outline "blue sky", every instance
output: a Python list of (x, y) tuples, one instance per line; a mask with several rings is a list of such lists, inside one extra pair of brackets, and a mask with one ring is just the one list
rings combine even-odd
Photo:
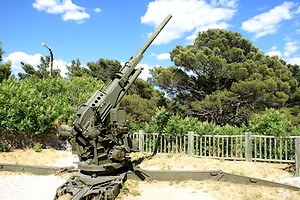
[(78, 58), (84, 67), (90, 61), (96, 62), (99, 58), (113, 59), (125, 62), (133, 56), (154, 29), (168, 14), (172, 14), (172, 18), (165, 28), (157, 38), (152, 46), (145, 52), (144, 57), (140, 64), (144, 69), (141, 77), (145, 79), (149, 75), (148, 70), (159, 64), (164, 67), (173, 66), (168, 53), (178, 45), (185, 46), (192, 43), (199, 31), (204, 31), (210, 28), (222, 28), (240, 33), (266, 54), (278, 56), (289, 63), (300, 65), (300, 4), (298, 0), (287, 1), (271, 0), (187, 0), (158, 0), (154, 1), (138, 0), (2, 0), (0, 10), (1, 25), (0, 38), (4, 52), (4, 61), (10, 60), (12, 64), (12, 70), (15, 75), (22, 70), (19, 63), (22, 61), (36, 66), (40, 60), (40, 56), (47, 56), (50, 52), (41, 43), (46, 43), (52, 50), (54, 54), (54, 67), (61, 69), (62, 74), (66, 73), (66, 65)]

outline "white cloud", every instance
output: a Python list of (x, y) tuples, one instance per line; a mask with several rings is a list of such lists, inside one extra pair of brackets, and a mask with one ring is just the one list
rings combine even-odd
[(266, 55), (271, 56), (276, 56), (281, 57), (282, 54), (279, 50), (278, 51), (276, 46), (273, 46), (270, 51), (267, 52)]
[(102, 10), (99, 8), (95, 8), (94, 11), (96, 13), (100, 13)]
[(163, 53), (158, 55), (157, 54), (157, 59), (160, 60), (165, 60), (170, 59), (170, 53)]
[(142, 67), (143, 69), (140, 75), (139, 74), (139, 78), (144, 79), (142, 80), (147, 80), (147, 78), (151, 76), (149, 70), (149, 65), (145, 64), (138, 64), (137, 67)]
[(53, 63), (53, 67), (54, 69), (58, 69), (60, 70), (60, 74), (62, 77), (66, 77), (66, 74), (68, 71), (66, 67), (66, 65), (71, 65), (71, 63), (68, 63), (64, 61), (59, 59), (59, 60), (54, 59)]
[(279, 51), (270, 51), (266, 53), (266, 55), (271, 56), (276, 56), (281, 57), (282, 53)]
[[(36, 70), (38, 65), (40, 64), (40, 58), (44, 55), (38, 54), (30, 55), (26, 53), (22, 52), (13, 52), (3, 59), (4, 62), (11, 61), (12, 63), (11, 69), (13, 74), (16, 76), (17, 76), (19, 72), (24, 72), (24, 70), (22, 68), (21, 62), (32, 65)], [(66, 62), (62, 60), (58, 60), (54, 59), (53, 64), (53, 68), (55, 69), (57, 68), (61, 70), (61, 74), (64, 78), (66, 76), (65, 74), (67, 71), (66, 67), (67, 63)]]
[(252, 18), (248, 20), (243, 22), (241, 28), (244, 30), (255, 34), (255, 38), (259, 38), (269, 34), (275, 33), (276, 32), (278, 28), (280, 23), (284, 20), (288, 20), (292, 18), (293, 17), (292, 10), (291, 10), (296, 4), (297, 3), (289, 2), (284, 2), (284, 3), (272, 9), (267, 12), (257, 15)]
[(285, 44), (284, 51), (285, 51), (284, 54), (285, 57), (290, 57), (291, 55), (292, 54), (296, 52), (299, 48), (299, 42), (297, 41), (289, 41)]
[(84, 22), (83, 19), (89, 18), (89, 14), (84, 12), (81, 12), (77, 10), (71, 10), (73, 11), (68, 11), (64, 14), (63, 15), (62, 17), (63, 21), (74, 20), (78, 22), (76, 23), (82, 23)]
[(237, 7), (237, 1), (235, 0), (212, 0), (211, 3), (213, 6), (219, 6), (228, 7), (232, 8)]
[[(154, 42), (154, 44), (164, 44), (168, 43), (173, 40), (177, 39), (183, 36), (184, 34), (192, 32), (194, 36), (198, 31), (210, 26), (211, 25), (217, 26), (220, 23), (223, 28), (225, 23), (227, 28), (229, 25), (224, 22), (230, 20), (234, 15), (236, 11), (237, 0), (229, 0), (231, 1), (219, 0), (220, 1), (215, 0), (210, 4), (203, 0), (156, 0), (149, 3), (145, 15), (141, 17), (141, 23), (151, 25), (157, 27), (161, 22), (168, 14), (172, 14), (173, 17), (164, 29), (158, 36)], [(192, 36), (188, 36), (187, 39), (194, 37)]]
[[(297, 61), (299, 61), (299, 57), (298, 59), (297, 57), (293, 58), (292, 55), (294, 54), (300, 49), (299, 46), (299, 41), (295, 40), (294, 41), (290, 40), (288, 40), (285, 44), (285, 46), (282, 54), (279, 50), (278, 51), (276, 46), (273, 46), (266, 54), (266, 55), (271, 56), (285, 57), (283, 58), (289, 63), (297, 64), (296, 60)], [(299, 62), (297, 63), (300, 64)]]
[(4, 58), (4, 62), (10, 61), (12, 62), (12, 66), (11, 67), (12, 71), (16, 71), (17, 72), (16, 74), (21, 71), (23, 71), (21, 63), (22, 62), (29, 64), (33, 66), (40, 64), (40, 57), (43, 55), (39, 54), (30, 55), (23, 52), (14, 52), (5, 57)]
[(209, 29), (227, 29), (229, 26), (230, 25), (224, 22), (221, 22), (216, 24), (211, 24), (200, 27), (195, 30), (192, 35), (191, 35), (187, 37), (186, 36), (186, 40), (190, 41), (191, 44), (195, 39), (196, 39), (197, 35), (198, 32), (207, 31)]
[(281, 57), (282, 53), (281, 52), (277, 50), (278, 51), (270, 51), (266, 53), (266, 55), (271, 56), (276, 56)]
[(73, 20), (77, 22), (77, 23), (81, 23), (86, 19), (90, 18), (90, 16), (87, 12), (86, 13), (84, 8), (77, 5), (72, 2), (72, 0), (60, 0), (62, 1), (54, 0), (35, 0), (35, 2), (31, 5), (35, 8), (40, 11), (45, 11), (46, 13), (53, 14), (62, 14), (62, 18), (64, 21)]
[(300, 6), (298, 6), (298, 11), (297, 9), (296, 14), (299, 14), (300, 12)]
[(295, 64), (300, 66), (300, 57), (296, 57), (291, 59), (287, 62), (290, 64)]

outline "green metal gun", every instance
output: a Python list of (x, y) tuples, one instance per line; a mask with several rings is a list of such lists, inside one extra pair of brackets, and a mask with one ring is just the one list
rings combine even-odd
[(98, 175), (111, 173), (124, 166), (126, 159), (126, 154), (135, 150), (134, 140), (133, 142), (128, 135), (128, 129), (125, 118), (125, 110), (121, 108), (116, 108), (119, 102), (137, 78), (141, 72), (143, 68), (135, 68), (142, 58), (144, 53), (171, 18), (172, 16), (168, 15), (157, 28), (135, 55), (129, 59), (118, 73), (117, 72), (105, 89), (103, 90), (97, 90), (90, 98), (76, 113), (73, 123), (73, 127), (69, 127), (61, 126), (59, 129), (59, 136), (63, 139), (69, 139), (72, 146), (72, 152), (79, 156), (78, 168), (84, 173)]

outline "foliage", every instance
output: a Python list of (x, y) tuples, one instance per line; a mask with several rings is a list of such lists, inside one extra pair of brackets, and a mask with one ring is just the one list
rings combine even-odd
[(11, 63), (9, 60), (9, 62), (2, 64), (0, 62), (0, 83), (4, 80), (9, 78), (11, 74)]
[[(9, 80), (5, 81), (1, 84), (0, 91), (0, 104), (3, 106), (0, 112), (1, 129), (3, 128), (10, 132), (19, 131), (21, 132), (28, 131), (36, 134), (47, 131), (51, 127), (51, 123), (59, 116), (58, 110), (60, 109), (58, 103), (56, 103), (57, 94), (56, 87), (48, 87), (54, 84), (45, 84), (45, 80), (42, 82), (38, 82), (37, 79), (28, 79), (19, 82), (15, 79), (11, 78)], [(43, 90), (52, 90), (52, 94)], [(55, 83), (58, 84), (59, 82)]]
[(41, 152), (42, 150), (42, 144), (38, 142), (34, 144), (33, 148), (35, 152)]
[(8, 152), (9, 151), (9, 147), (8, 149), (7, 145), (0, 143), (0, 152)]
[(3, 59), (2, 58), (3, 53), (4, 55), (4, 51), (3, 51), (1, 46), (2, 44), (0, 40), (0, 83), (4, 80), (9, 78), (9, 77), (11, 74), (11, 62), (9, 61), (6, 63), (2, 63)]
[(89, 62), (87, 63), (87, 67), (82, 66), (80, 61), (79, 59), (73, 60), (71, 61), (71, 65), (67, 65), (68, 72), (66, 74), (69, 78), (72, 77), (76, 77), (89, 76), (97, 79), (102, 81), (106, 83), (111, 80), (112, 77), (120, 70), (122, 66), (120, 62), (116, 60), (113, 60), (101, 58), (96, 62)]
[(261, 114), (254, 114), (251, 118), (249, 122), (248, 128), (253, 134), (264, 135), (286, 136), (289, 135), (299, 135), (299, 127), (297, 130), (297, 127), (293, 126), (291, 122), (288, 120), (287, 116), (279, 111), (272, 108), (271, 109), (267, 109)]
[(4, 61), (3, 60), (2, 55), (5, 53), (2, 48), (2, 42), (0, 40), (0, 62)]
[(185, 117), (183, 118), (178, 115), (173, 115), (169, 114), (165, 108), (156, 109), (156, 113), (149, 123), (145, 123), (138, 128), (146, 131), (147, 132), (163, 132), (172, 135), (182, 135), (187, 134), (188, 131), (193, 131), (197, 134), (204, 135), (242, 135), (246, 131), (250, 131), (256, 135), (269, 135), (282, 136), (299, 135), (300, 129), (299, 127), (293, 125), (288, 119), (287, 115), (279, 111), (272, 108), (270, 109), (266, 109), (263, 113), (259, 114), (254, 114), (251, 118), (248, 125), (243, 124), (240, 127), (227, 124), (222, 126), (218, 125), (214, 123), (205, 121), (203, 123), (194, 117)]
[(103, 83), (88, 77), (74, 78), (69, 81), (67, 81), (59, 77), (53, 78), (50, 77), (42, 79), (38, 79), (36, 76), (18, 81), (17, 79), (11, 78), (0, 83), (0, 103), (2, 107), (0, 110), (0, 128), (10, 132), (28, 132), (34, 135), (48, 132), (55, 127), (59, 119), (64, 123), (71, 123), (74, 114), (81, 104), (85, 102), (94, 91), (103, 85)]
[(140, 129), (142, 129), (146, 131), (147, 132), (154, 132), (159, 133), (164, 131), (164, 128), (168, 121), (169, 121), (170, 115), (165, 108), (166, 107), (159, 107), (161, 108), (156, 108), (154, 116), (152, 117), (150, 121), (145, 123), (141, 124), (141, 126), (135, 128)]
[(215, 130), (214, 131), (215, 134), (218, 135), (242, 135), (244, 134), (246, 130), (246, 126), (243, 124), (243, 125), (239, 127), (232, 125), (227, 124), (223, 126), (216, 126)]
[(203, 122), (199, 121), (196, 117), (185, 117), (183, 118), (178, 115), (172, 115), (163, 107), (156, 109), (156, 114), (152, 117), (151, 121), (147, 123), (143, 123), (138, 129), (142, 129), (148, 132), (163, 132), (167, 134), (175, 136), (184, 135), (188, 133), (188, 131), (192, 131), (200, 135), (238, 135), (242, 134), (246, 130), (245, 126), (239, 127), (226, 124), (225, 126), (220, 126), (210, 122), (205, 121)]
[[(0, 127), (10, 132), (29, 132), (33, 134), (40, 134), (49, 131), (57, 125), (58, 120), (62, 123), (71, 124), (74, 115), (81, 105), (96, 91), (103, 86), (103, 82), (91, 77), (92, 74), (96, 74), (97, 70), (90, 71), (86, 68), (81, 67), (79, 59), (72, 62), (68, 69), (72, 71), (69, 74), (68, 80), (58, 77), (50, 78), (47, 69), (47, 61), (42, 57), (42, 63), (36, 71), (33, 66), (22, 63), (25, 74), (20, 74), (21, 80), (13, 79), (6, 81), (1, 89), (0, 102), (4, 104), (4, 109), (0, 111), (0, 119), (2, 119)], [(126, 96), (121, 100), (120, 106), (125, 107), (128, 114), (128, 119), (132, 125), (149, 121), (154, 113), (155, 108), (159, 105), (166, 105), (167, 101), (163, 93), (155, 89), (148, 83), (139, 78), (131, 88)], [(121, 67), (117, 61), (107, 61), (101, 58), (99, 62), (103, 66), (113, 65), (117, 68)]]
[(108, 82), (115, 74), (117, 72), (121, 69), (122, 66), (120, 62), (116, 60), (112, 60), (100, 58), (97, 62), (88, 62), (87, 65), (89, 69), (88, 73), (89, 73), (90, 76), (95, 78), (104, 82)]
[(131, 94), (133, 95), (125, 95), (121, 101), (120, 103), (120, 107), (124, 107), (126, 111), (127, 115), (126, 117), (129, 122), (133, 127), (135, 123), (136, 124), (140, 124), (139, 123), (148, 121), (150, 115), (151, 116), (153, 113), (153, 108), (154, 110), (156, 106), (155, 102), (150, 100), (141, 98), (140, 96), (136, 94)]
[(73, 77), (69, 79), (71, 80), (67, 82), (66, 87), (67, 87), (65, 93), (64, 97), (66, 101), (66, 106), (64, 109), (63, 114), (60, 118), (62, 122), (69, 124), (70, 126), (74, 115), (83, 103), (85, 103), (92, 95), (95, 92), (100, 88), (104, 87), (104, 83), (93, 78), (86, 76), (82, 76), (84, 77)]
[[(48, 78), (50, 75), (50, 68), (49, 70), (50, 62), (50, 56), (42, 57), (41, 55), (40, 59), (41, 63), (35, 68), (31, 65), (23, 62), (21, 62), (22, 67), (25, 72), (26, 73), (18, 73), (18, 76), (21, 78), (19, 79), (23, 79), (31, 77), (36, 77), (40, 79)], [(57, 68), (52, 70), (52, 77), (59, 77), (60, 75), (60, 70)]]
[(218, 29), (211, 29), (207, 31), (199, 33), (193, 44), (184, 47), (179, 45), (170, 52), (170, 56), (175, 65), (167, 68), (160, 67), (156, 67), (150, 71), (152, 75), (151, 82), (163, 90), (171, 97), (174, 102), (173, 110), (183, 116), (193, 116), (198, 118), (202, 121), (214, 122), (218, 125), (223, 125), (227, 124), (239, 126), (244, 123), (247, 123), (252, 113), (257, 113), (269, 108), (279, 109), (285, 107), (290, 107), (292, 112), (300, 102), (299, 77), (299, 66), (287, 64), (283, 61), (275, 57), (266, 56), (248, 40), (244, 38), (239, 33)]
[(75, 60), (77, 61), (73, 60), (72, 59), (71, 64), (69, 67), (68, 65), (66, 66), (68, 70), (69, 71), (65, 74), (70, 78), (71, 77), (81, 77), (85, 75), (88, 75), (89, 72), (88, 69), (82, 66), (81, 67), (81, 63), (79, 59)]
[(132, 128), (136, 129), (139, 124), (145, 122), (149, 122), (151, 118), (155, 113), (156, 108), (162, 106), (167, 106), (168, 102), (167, 98), (163, 96), (165, 94), (157, 90), (147, 82), (141, 79), (137, 79), (124, 97), (121, 101), (119, 106), (125, 108), (127, 113), (127, 118)]
[(179, 115), (174, 115), (170, 117), (166, 125), (165, 124), (164, 132), (165, 132), (172, 135), (184, 135), (189, 131), (193, 131), (197, 125), (198, 120), (195, 118), (190, 117), (186, 117), (183, 119), (180, 118)]
[[(154, 114), (155, 109), (160, 106), (168, 106), (168, 101), (166, 97), (164, 97), (164, 93), (156, 89), (148, 82), (138, 78), (127, 92), (120, 102), (119, 107), (124, 107), (127, 113), (127, 119), (130, 125), (134, 130), (138, 127), (140, 123), (145, 122), (149, 122), (151, 118)], [(79, 59), (75, 60), (72, 60), (71, 65), (66, 67), (69, 72), (67, 73), (69, 80), (73, 77), (78, 77), (87, 76), (92, 77), (107, 83), (110, 79), (114, 77), (115, 73), (119, 71), (122, 67), (119, 61), (115, 60), (110, 60), (101, 58), (96, 62), (90, 62), (87, 64), (87, 68), (82, 66)]]

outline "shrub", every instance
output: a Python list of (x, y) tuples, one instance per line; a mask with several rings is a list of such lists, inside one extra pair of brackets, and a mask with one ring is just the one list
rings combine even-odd
[(34, 144), (33, 148), (35, 152), (41, 152), (42, 150), (42, 144), (38, 142)]
[(285, 136), (297, 134), (297, 130), (299, 129), (292, 125), (292, 123), (288, 120), (287, 116), (279, 111), (272, 108), (271, 109), (267, 109), (261, 114), (254, 114), (251, 118), (249, 122), (248, 128), (253, 134), (268, 135), (281, 136)]
[(245, 130), (245, 126), (244, 125), (241, 127), (234, 126), (226, 124), (227, 125), (221, 126), (216, 126), (214, 130), (214, 134), (217, 135), (239, 135), (244, 134)]
[(9, 150), (9, 148), (4, 144), (0, 143), (0, 152), (8, 152)]
[(91, 95), (95, 91), (103, 86), (102, 82), (89, 77), (76, 77), (68, 81), (60, 77), (40, 79), (34, 77), (21, 80), (20, 81), (14, 78), (10, 78), (0, 83), (0, 103), (1, 107), (0, 112), (0, 128), (12, 133), (21, 132), (31, 133), (33, 135), (37, 135), (43, 133), (48, 133), (51, 129), (56, 128), (57, 121), (60, 119), (63, 123), (70, 124), (76, 111)]

